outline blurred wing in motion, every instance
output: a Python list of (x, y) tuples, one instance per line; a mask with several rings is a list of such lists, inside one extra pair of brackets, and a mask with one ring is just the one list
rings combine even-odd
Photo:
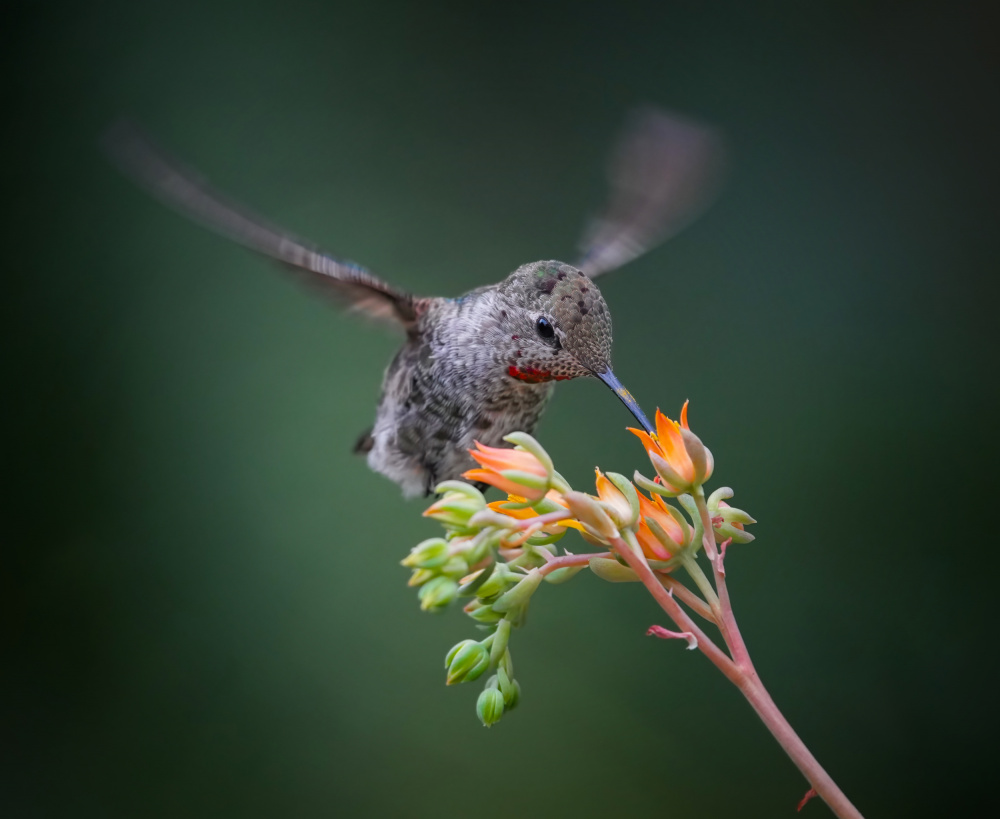
[(723, 161), (722, 138), (711, 128), (687, 119), (652, 108), (642, 108), (633, 113), (612, 156), (608, 171), (610, 189), (606, 210), (592, 222), (580, 245), (582, 257), (577, 267), (593, 278), (623, 265), (684, 228), (710, 204), (719, 186)]
[(302, 277), (350, 309), (411, 331), (416, 322), (420, 301), (409, 294), (396, 290), (354, 263), (337, 260), (250, 212), (214, 190), (194, 172), (185, 168), (158, 147), (133, 124), (121, 121), (103, 136), (102, 143), (110, 158), (121, 171), (151, 192), (154, 196), (184, 215), (249, 248), (283, 263), (294, 271), (309, 273)]

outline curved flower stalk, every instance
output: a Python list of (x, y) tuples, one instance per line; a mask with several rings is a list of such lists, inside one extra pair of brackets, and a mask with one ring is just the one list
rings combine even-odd
[[(445, 536), (420, 542), (401, 563), (413, 570), (409, 585), (417, 587), (422, 610), (442, 611), (457, 599), (467, 599), (464, 611), (486, 635), (481, 641), (466, 639), (451, 648), (445, 657), (446, 683), (451, 686), (487, 677), (475, 709), (483, 724), (490, 727), (521, 702), (521, 688), (515, 678), (510, 643), (512, 631), (525, 624), (531, 600), (544, 584), (566, 583), (584, 569), (609, 582), (641, 582), (678, 629), (650, 625), (647, 634), (665, 639), (682, 639), (691, 650), (697, 649), (736, 685), (811, 785), (806, 797), (820, 795), (838, 817), (861, 817), (791, 728), (761, 683), (737, 626), (727, 588), (724, 563), (727, 547), (755, 539), (745, 528), (755, 522), (749, 514), (728, 504), (734, 491), (722, 486), (706, 497), (704, 485), (714, 472), (714, 456), (689, 427), (685, 402), (678, 423), (657, 410), (655, 433), (631, 429), (642, 443), (657, 477), (650, 479), (636, 471), (632, 482), (621, 474), (596, 470), (595, 495), (574, 490), (555, 469), (551, 458), (535, 439), (522, 432), (504, 438), (514, 448), (494, 448), (478, 444), (470, 453), (480, 466), (463, 477), (499, 488), (508, 498), (488, 503), (477, 488), (461, 481), (448, 481), (436, 487), (440, 497), (423, 513), (443, 524)], [(577, 554), (553, 545), (573, 529), (595, 550)], [(720, 635), (714, 640), (691, 618), (694, 614)], [(710, 571), (705, 572), (699, 559), (702, 550)], [(693, 588), (677, 577), (682, 572), (690, 578)]]

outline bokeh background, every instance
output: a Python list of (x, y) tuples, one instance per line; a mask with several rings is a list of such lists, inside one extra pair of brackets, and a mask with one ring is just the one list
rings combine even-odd
[[(570, 585), (544, 588), (512, 646), (524, 692), (522, 707), (487, 732), (473, 714), (479, 684), (445, 689), (442, 656), (472, 629), (461, 613), (421, 614), (398, 560), (435, 528), (348, 450), (371, 419), (381, 373), (398, 340), (328, 309), (256, 257), (166, 211), (110, 169), (95, 147), (102, 128), (127, 113), (220, 185), (280, 223), (418, 293), (456, 295), (536, 258), (572, 258), (580, 226), (602, 199), (604, 158), (629, 107), (650, 102), (713, 122), (727, 135), (732, 161), (724, 196), (694, 227), (600, 284), (614, 314), (616, 371), (649, 411), (691, 399), (693, 423), (717, 455), (717, 476), (759, 520), (756, 543), (732, 550), (727, 564), (738, 615), (761, 674), (794, 726), (862, 811), (871, 817), (964, 815), (989, 795), (997, 759), (994, 602), (997, 424), (997, 51), (985, 13), (905, 3), (668, 3), (517, 6), (178, 0), (7, 5), (2, 33), (5, 80), (5, 497), (2, 805), (8, 817), (486, 816), (791, 816), (806, 784), (738, 695), (703, 658), (642, 635), (662, 615), (640, 590), (581, 575)], [(538, 433), (572, 482), (587, 484), (594, 464), (628, 473), (643, 462), (623, 407), (596, 381), (563, 384)], [(816, 801), (802, 815), (829, 815)]]

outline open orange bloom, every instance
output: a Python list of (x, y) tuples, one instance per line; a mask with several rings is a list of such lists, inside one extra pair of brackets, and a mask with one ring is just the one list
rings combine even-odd
[(666, 488), (677, 494), (682, 494), (705, 482), (711, 476), (714, 466), (714, 461), (710, 452), (688, 426), (687, 415), (687, 400), (682, 409), (680, 423), (671, 420), (658, 409), (656, 415), (656, 435), (651, 435), (643, 430), (629, 428), (642, 442), (653, 465)]
[[(654, 495), (652, 500), (648, 499), (640, 492), (638, 494), (641, 519), (636, 535), (643, 552), (648, 558), (656, 560), (667, 560), (678, 551), (686, 546), (690, 536), (686, 528), (677, 518), (677, 513), (659, 496)], [(653, 520), (676, 548), (664, 544), (653, 532), (647, 520)]]
[(610, 508), (614, 513), (613, 517), (617, 516), (617, 523), (622, 526), (629, 525), (633, 520), (633, 513), (631, 504), (622, 492), (598, 468), (596, 472), (596, 487), (598, 498)]
[(549, 472), (536, 456), (526, 451), (507, 448), (485, 446), (476, 441), (476, 450), (469, 450), (471, 456), (479, 463), (482, 468), (469, 470), (462, 475), (467, 479), (489, 484), (509, 494), (520, 495), (533, 502), (545, 496), (549, 489)]

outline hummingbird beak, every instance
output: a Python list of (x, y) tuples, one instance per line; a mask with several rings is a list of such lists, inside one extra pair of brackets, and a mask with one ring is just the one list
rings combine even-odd
[(625, 404), (636, 419), (648, 433), (654, 433), (654, 428), (650, 423), (635, 399), (627, 389), (620, 382), (610, 369), (603, 373), (595, 373), (596, 377), (605, 383), (608, 387), (612, 389), (621, 400)]

